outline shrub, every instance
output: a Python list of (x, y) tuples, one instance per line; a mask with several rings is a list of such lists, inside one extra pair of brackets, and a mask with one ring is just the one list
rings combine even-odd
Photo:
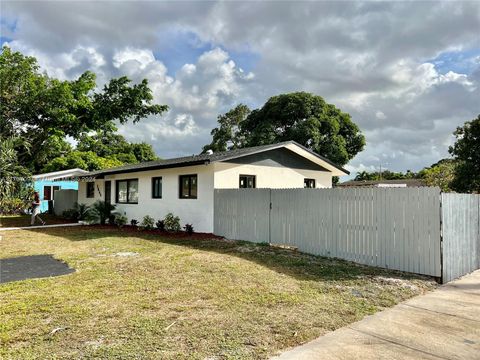
[(181, 230), (180, 222), (180, 218), (172, 213), (168, 213), (164, 218), (164, 222), (165, 230), (171, 232), (177, 232)]
[(6, 199), (1, 199), (0, 202), (0, 215), (14, 215), (26, 213), (24, 212), (31, 207), (31, 201), (25, 200), (18, 198), (10, 198)]
[(81, 204), (75, 203), (74, 208), (77, 212), (77, 220), (82, 221), (80, 220), (84, 220), (89, 217), (88, 216), (90, 211), (90, 207), (85, 204)]
[(74, 221), (79, 221), (87, 219), (89, 217), (90, 209), (86, 204), (81, 204), (75, 203), (73, 208), (71, 209), (66, 210), (62, 213), (62, 217)]
[(91, 222), (98, 223), (105, 225), (107, 219), (109, 219), (112, 214), (115, 215), (114, 210), (115, 210), (115, 206), (111, 204), (99, 200), (94, 203), (88, 213), (87, 220)]
[(136, 227), (137, 227), (139, 222), (137, 222), (139, 221), (135, 219), (131, 219), (130, 224), (131, 226)]
[(187, 233), (188, 235), (192, 235), (194, 231), (193, 225), (191, 224), (185, 224), (184, 229)]
[(140, 225), (140, 227), (144, 230), (152, 230), (154, 227), (154, 220), (151, 216), (147, 215), (145, 215)]
[(119, 214), (118, 213), (115, 217), (114, 221), (115, 225), (121, 228), (126, 224), (128, 220), (126, 216)]
[(165, 224), (164, 220), (158, 220), (155, 224), (158, 230), (164, 231), (165, 229)]
[(63, 210), (62, 216), (63, 218), (74, 221), (77, 221), (78, 217), (78, 212), (76, 209), (72, 208), (73, 209), (68, 209), (64, 211)]

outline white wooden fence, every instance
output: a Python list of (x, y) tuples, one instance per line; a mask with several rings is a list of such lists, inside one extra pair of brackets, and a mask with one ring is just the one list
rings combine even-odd
[(444, 193), (441, 198), (442, 202), (443, 257), (443, 262), (442, 277), (444, 282), (450, 281), (474, 270), (480, 268), (480, 195), (456, 194)]
[(78, 190), (70, 189), (64, 189), (62, 190), (56, 190), (54, 194), (54, 214), (60, 216), (66, 210), (73, 208), (75, 203), (78, 201)]
[[(417, 188), (290, 189), (215, 189), (214, 224), (214, 233), (230, 239), (264, 242), (293, 246), (304, 252), (323, 256), (340, 258), (368, 265), (440, 277), (442, 276), (442, 258), (441, 219), (443, 219), (446, 245), (443, 271), (444, 278), (450, 280), (479, 267), (479, 239), (472, 236), (478, 229), (478, 195), (477, 200), (477, 218), (473, 215), (468, 224), (458, 223), (457, 219), (451, 216), (459, 205), (452, 200), (457, 194), (446, 194), (441, 197), (439, 188)], [(476, 251), (477, 256), (471, 256), (468, 261), (459, 260), (458, 256), (463, 257), (467, 251)], [(445, 202), (442, 216), (440, 204), (441, 198)], [(471, 205), (466, 211), (470, 214), (475, 205)], [(445, 266), (457, 269), (446, 271)], [(470, 244), (467, 250), (463, 247), (466, 243)], [(462, 232), (456, 228), (469, 229)], [(472, 225), (477, 219), (476, 228)], [(459, 198), (462, 204), (466, 201)]]

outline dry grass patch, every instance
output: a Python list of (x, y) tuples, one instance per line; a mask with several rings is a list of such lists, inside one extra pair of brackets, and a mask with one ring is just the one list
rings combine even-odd
[[(429, 279), (332, 260), (254, 244), (210, 239), (168, 239), (153, 235), (127, 233), (115, 230), (81, 227), (5, 232), (0, 243), (0, 258), (37, 254), (52, 254), (77, 270), (74, 274), (55, 278), (20, 281), (0, 285), (1, 306), (0, 311), (0, 357), (6, 359), (29, 358), (98, 358), (179, 359), (266, 358), (282, 349), (300, 344), (435, 287), (435, 283)], [(122, 252), (131, 254), (119, 256)]]

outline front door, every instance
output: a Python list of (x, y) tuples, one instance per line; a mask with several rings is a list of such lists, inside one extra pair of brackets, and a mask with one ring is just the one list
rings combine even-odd
[(110, 204), (111, 202), (111, 181), (105, 181), (105, 185), (104, 189), (105, 195), (105, 203)]

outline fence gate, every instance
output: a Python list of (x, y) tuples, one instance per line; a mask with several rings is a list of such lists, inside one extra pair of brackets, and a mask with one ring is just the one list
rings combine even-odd
[(442, 202), (442, 207), (443, 257), (442, 276), (443, 282), (447, 282), (480, 268), (480, 195), (443, 193), (441, 196)]

